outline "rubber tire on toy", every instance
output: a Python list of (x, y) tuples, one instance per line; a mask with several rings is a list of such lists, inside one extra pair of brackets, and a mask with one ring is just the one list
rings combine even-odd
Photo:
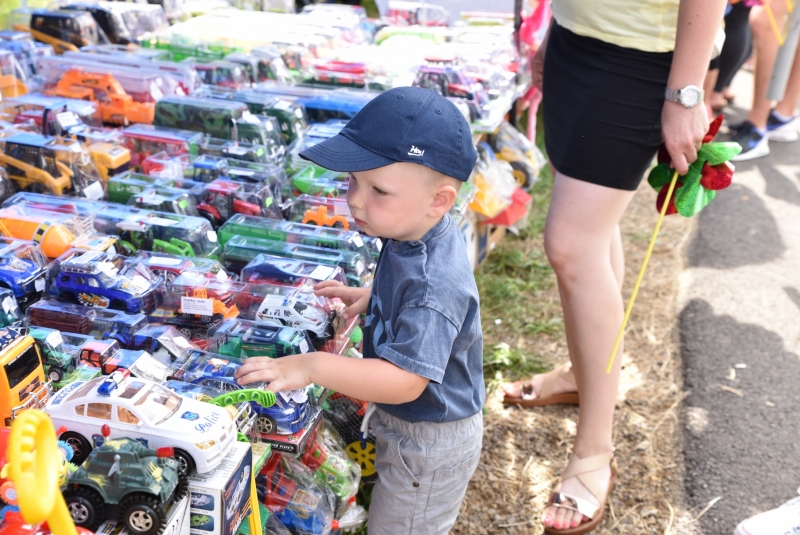
[(176, 503), (188, 495), (189, 491), (188, 482), (188, 475), (178, 474), (179, 480), (173, 495), (172, 503)]
[(213, 229), (216, 230), (221, 226), (221, 222), (210, 213), (208, 212), (202, 211), (198, 214), (208, 221)]
[(120, 504), (119, 508), (120, 512), (120, 521), (126, 528), (131, 535), (156, 535), (162, 533), (166, 525), (166, 513), (164, 508), (155, 496), (137, 493), (124, 499)]
[(256, 431), (261, 434), (271, 434), (277, 432), (277, 425), (274, 419), (269, 416), (263, 415), (258, 415), (256, 419), (255, 426)]
[(512, 172), (516, 182), (519, 187), (523, 189), (527, 189), (531, 186), (533, 181), (533, 177), (530, 173), (528, 168), (524, 165), (518, 162), (509, 162), (512, 168)]
[(366, 478), (376, 474), (375, 466), (376, 454), (375, 445), (369, 442), (366, 443), (366, 448), (362, 448), (361, 443), (358, 439), (357, 441), (351, 442), (346, 448), (346, 454), (352, 461), (361, 466), (362, 473), (362, 477)]
[(344, 229), (344, 225), (342, 222), (338, 221), (334, 223), (333, 228), (340, 229)]
[(71, 462), (76, 465), (80, 466), (88, 457), (92, 449), (91, 443), (83, 436), (77, 433), (68, 431), (62, 434), (59, 438), (69, 444), (73, 448), (74, 454), (73, 458)]
[(52, 368), (51, 368), (48, 374), (49, 379), (54, 382), (58, 382), (62, 380), (64, 375), (64, 373), (60, 368), (56, 368), (54, 367)]
[(186, 337), (186, 338), (191, 340), (192, 332), (190, 328), (184, 327), (182, 327), (177, 330), (182, 334)]
[(68, 487), (63, 493), (67, 507), (75, 524), (95, 532), (105, 519), (105, 504), (101, 496), (94, 490), (84, 487)]
[(179, 475), (186, 476), (190, 475), (195, 469), (195, 463), (192, 457), (188, 453), (184, 451), (179, 449), (174, 449), (174, 457), (178, 462), (179, 466), (178, 471)]

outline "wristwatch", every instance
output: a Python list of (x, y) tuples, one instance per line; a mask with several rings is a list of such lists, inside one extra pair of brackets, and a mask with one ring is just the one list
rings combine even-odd
[(694, 85), (689, 85), (683, 88), (675, 90), (671, 89), (665, 89), (665, 99), (669, 101), (675, 102), (680, 104), (687, 108), (691, 108), (703, 102), (704, 95), (704, 91), (700, 88)]

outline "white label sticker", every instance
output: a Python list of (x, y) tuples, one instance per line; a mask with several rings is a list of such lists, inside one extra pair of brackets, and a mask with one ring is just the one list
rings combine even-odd
[(357, 247), (362, 247), (364, 244), (363, 240), (360, 235), (361, 234), (356, 233), (353, 238), (353, 241)]
[(306, 339), (302, 339), (299, 345), (301, 352), (304, 353), (308, 352), (309, 347), (308, 343)]
[(333, 203), (335, 215), (348, 216), (350, 215), (350, 212), (346, 204), (347, 203)]
[(178, 336), (173, 339), (174, 343), (177, 345), (182, 348), (190, 348), (192, 347), (191, 343), (182, 336)]
[(10, 313), (13, 310), (15, 306), (15, 302), (13, 297), (9, 296), (8, 296), (3, 299), (2, 303), (2, 307), (6, 314)]
[(255, 173), (255, 171), (246, 170), (238, 169), (230, 169), (229, 172), (230, 176), (253, 176)]
[(220, 270), (217, 274), (217, 279), (221, 281), (225, 281), (228, 280), (229, 276), (228, 275), (225, 271)]
[(382, 250), (383, 244), (382, 240), (379, 238), (375, 238), (374, 241), (374, 243), (379, 253)]
[(212, 231), (207, 231), (207, 238), (213, 243), (217, 243), (217, 235), (215, 231), (211, 230)]
[(181, 312), (185, 314), (191, 314), (207, 316), (213, 315), (213, 299), (208, 299), (183, 296), (181, 298)]
[(270, 132), (273, 130), (273, 126), (271, 122), (267, 121), (265, 123), (266, 130), (269, 132)]
[(112, 246), (109, 246), (107, 250), (112, 256), (116, 256), (117, 253), (116, 250), (115, 246), (111, 245)]
[(148, 281), (140, 275), (135, 275), (132, 280), (131, 284), (134, 290), (138, 293), (144, 292), (148, 289), (149, 285)]
[(62, 128), (67, 129), (71, 127), (79, 124), (79, 120), (78, 115), (71, 111), (66, 111), (57, 114), (56, 118), (58, 122)]
[(285, 390), (277, 392), (286, 402), (292, 401), (296, 403), (304, 403), (308, 401), (308, 397), (304, 390)]
[(315, 268), (309, 276), (309, 278), (316, 280), (323, 281), (329, 279), (335, 268), (328, 266), (324, 266), (320, 265)]
[(151, 257), (150, 263), (159, 265), (163, 265), (167, 266), (172, 265), (176, 265), (180, 264), (182, 260), (180, 259), (164, 257)]
[(155, 225), (170, 226), (177, 224), (177, 221), (169, 219), (157, 217), (151, 217), (153, 218), (148, 218), (144, 221), (151, 223)]
[(45, 281), (44, 277), (39, 277), (41, 278), (36, 279), (34, 283), (35, 288), (36, 292), (43, 291), (45, 287)]
[(102, 199), (104, 195), (104, 191), (102, 185), (98, 182), (94, 182), (84, 189), (83, 192), (85, 197), (92, 200), (98, 200)]
[(61, 333), (58, 331), (53, 331), (45, 338), (45, 342), (52, 347), (56, 348), (63, 343), (63, 339)]
[(156, 359), (146, 352), (143, 352), (141, 356), (131, 365), (130, 370), (133, 375), (145, 379), (157, 382), (161, 382), (165, 381), (169, 374), (169, 367)]

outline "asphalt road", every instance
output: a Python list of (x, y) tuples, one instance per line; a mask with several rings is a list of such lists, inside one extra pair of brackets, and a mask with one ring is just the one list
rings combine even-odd
[[(686, 248), (686, 267), (681, 277), (680, 326), (686, 397), (684, 406), (685, 504), (698, 512), (716, 498), (721, 497), (693, 526), (697, 535), (731, 534), (737, 523), (750, 515), (776, 507), (794, 496), (800, 483), (800, 144), (771, 143), (772, 155), (755, 161), (738, 163), (733, 185), (719, 195), (699, 216), (695, 234)], [(735, 82), (738, 105), (748, 106), (753, 81), (749, 73), (740, 73)], [(744, 111), (734, 109), (730, 120), (742, 119)]]

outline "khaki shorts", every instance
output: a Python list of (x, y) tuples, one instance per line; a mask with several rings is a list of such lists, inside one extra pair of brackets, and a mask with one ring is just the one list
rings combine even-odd
[(455, 522), (469, 482), (479, 462), (482, 444), (483, 424), (481, 413), (457, 421), (444, 423), (424, 422), (409, 422), (393, 417), (378, 408), (370, 421), (376, 440), (378, 480), (375, 485), (369, 512), (368, 535), (446, 535)]

